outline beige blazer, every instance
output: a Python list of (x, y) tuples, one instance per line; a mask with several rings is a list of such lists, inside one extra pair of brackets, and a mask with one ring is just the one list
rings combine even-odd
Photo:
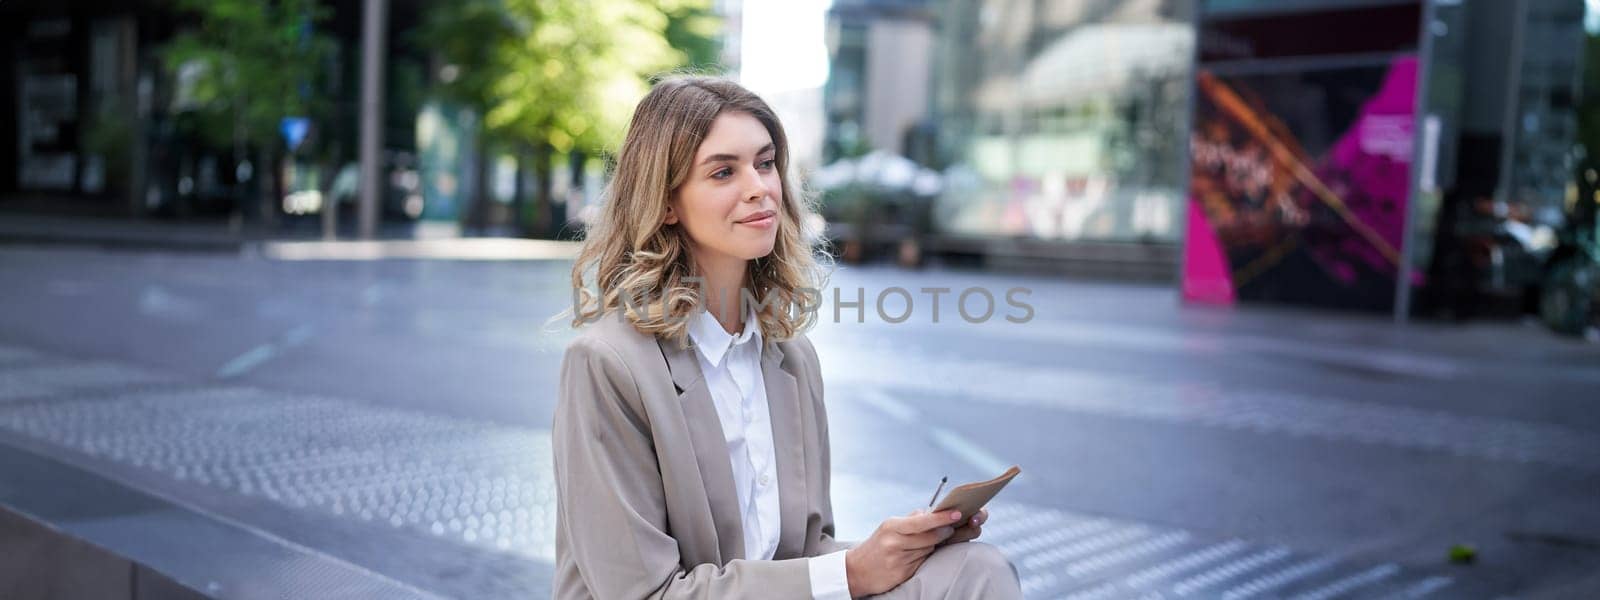
[(849, 547), (835, 538), (829, 487), (829, 444), (822, 386), (815, 349), (803, 335), (784, 342), (765, 341), (761, 364), (769, 403), (779, 482), (781, 533), (774, 561), (745, 561), (741, 520), (727, 447), (712, 399), (691, 348), (641, 333), (615, 313), (587, 326), (565, 350), (553, 434), (557, 497), (556, 567), (553, 597), (557, 600), (663, 598), (746, 598), (810, 600), (808, 558)]

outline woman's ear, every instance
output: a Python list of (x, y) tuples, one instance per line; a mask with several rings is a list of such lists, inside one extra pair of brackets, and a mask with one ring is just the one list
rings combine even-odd
[(678, 223), (678, 217), (675, 210), (670, 203), (667, 208), (667, 212), (662, 222), (667, 225), (673, 225)]

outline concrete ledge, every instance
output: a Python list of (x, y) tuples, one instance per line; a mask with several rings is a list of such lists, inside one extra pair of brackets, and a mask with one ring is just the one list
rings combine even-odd
[(150, 495), (62, 463), (0, 443), (0, 598), (15, 599), (95, 598), (188, 599), (210, 597), (243, 598), (431, 598), (435, 595), (334, 558)]
[(1171, 282), (1177, 279), (1182, 252), (1180, 245), (1169, 243), (1070, 242), (1034, 239), (940, 235), (931, 237), (924, 244), (925, 252), (934, 256), (971, 259), (986, 268), (1010, 271), (1069, 275), (1099, 279), (1152, 282)]
[(117, 218), (46, 215), (12, 212), (0, 212), (0, 243), (14, 244), (87, 246), (111, 249), (184, 251), (218, 253), (238, 253), (250, 242), (250, 235), (233, 231), (224, 222), (189, 222), (185, 223)]
[(10, 510), (0, 508), (0, 557), (5, 557), (0, 563), (0, 597), (16, 600), (64, 600), (80, 598), (146, 600), (152, 599), (193, 600), (207, 596), (180, 584), (160, 573)]

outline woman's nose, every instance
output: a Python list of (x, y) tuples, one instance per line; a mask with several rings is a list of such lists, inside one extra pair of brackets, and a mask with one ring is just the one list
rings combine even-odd
[(745, 197), (747, 201), (759, 201), (771, 193), (767, 183), (760, 171), (754, 168), (750, 168), (747, 172), (747, 184)]

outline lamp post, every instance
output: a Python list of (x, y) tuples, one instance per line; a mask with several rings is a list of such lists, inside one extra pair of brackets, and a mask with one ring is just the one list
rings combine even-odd
[(378, 210), (384, 189), (382, 178), (383, 117), (384, 101), (383, 97), (387, 12), (387, 0), (364, 0), (362, 44), (361, 105), (359, 151), (360, 177), (358, 207), (359, 236), (363, 239), (371, 239), (376, 235)]

